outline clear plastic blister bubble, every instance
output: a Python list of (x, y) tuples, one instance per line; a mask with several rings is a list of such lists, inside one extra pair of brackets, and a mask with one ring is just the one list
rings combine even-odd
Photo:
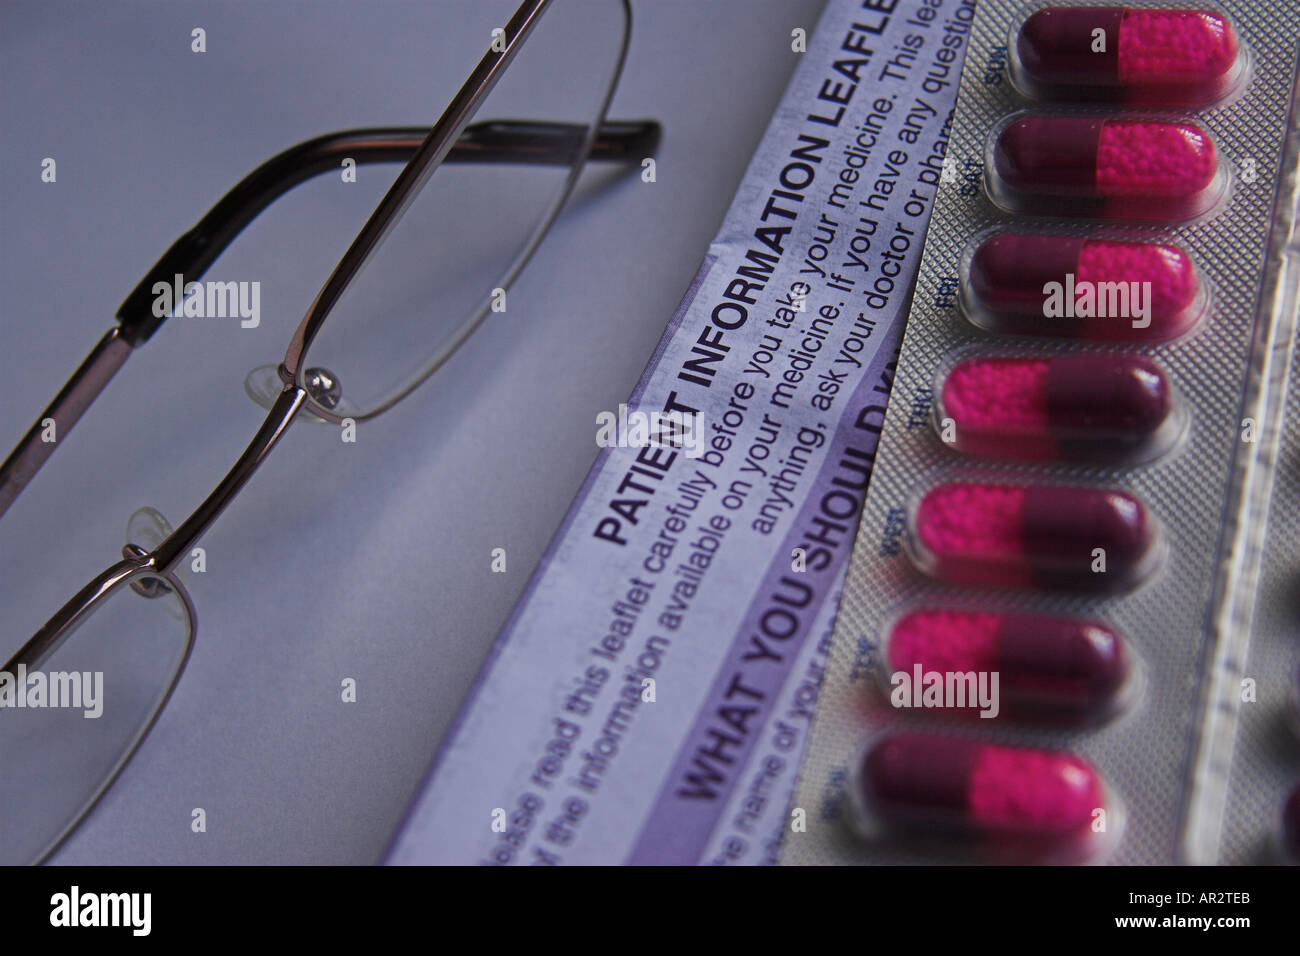
[(1146, 355), (1112, 350), (1080, 350), (1064, 353), (1056, 349), (967, 346), (945, 357), (935, 375), (933, 424), (941, 440), (960, 453), (978, 458), (1135, 464), (1149, 462), (1171, 451), (1186, 433), (1188, 414), (1160, 362)]
[(1139, 496), (1120, 487), (1031, 481), (1013, 482), (1000, 478), (953, 480), (935, 484), (913, 499), (904, 548), (918, 569), (939, 581), (958, 586), (974, 585), (1028, 591), (1057, 589), (1094, 594), (1108, 594), (1130, 590), (1147, 580), (1161, 566), (1166, 548), (1159, 522)]
[(973, 238), (961, 257), (959, 301), (964, 315), (978, 328), (996, 333), (1122, 344), (1160, 343), (1175, 340), (1192, 331), (1211, 308), (1211, 290), (1191, 256), (1175, 242), (1142, 240), (1103, 230), (1049, 232), (1040, 227), (989, 230)]
[(1192, 117), (1117, 113), (1020, 111), (997, 122), (988, 134), (984, 169), (987, 194), (993, 203), (1008, 213), (1029, 216), (1063, 216), (1111, 222), (1178, 223), (1205, 217), (1225, 205), (1229, 192), (1229, 176), (1212, 135)]
[[(1297, 76), (1293, 16), (1273, 5), (1234, 0), (1190, 6), (1141, 0), (1121, 5), (984, 0), (977, 6), (929, 231), (794, 806), (810, 808), (808, 833), (786, 836), (783, 863), (1087, 862), (1140, 863), (1266, 862), (1300, 839), (1300, 744), (1290, 735), (1287, 697), (1300, 665), (1300, 543), (1257, 555), (1269, 506), (1267, 453), (1281, 433), (1290, 455), (1276, 493), (1296, 500), (1280, 521), (1284, 538), (1300, 542), (1300, 430), (1283, 428), (1276, 400), (1296, 343), (1300, 126), (1293, 109)], [(975, 708), (892, 707), (897, 673), (991, 671), (997, 664), (1003, 710), (984, 721)], [(1060, 793), (1052, 774), (1097, 797), (1041, 805), (1051, 833), (1033, 831), (1008, 793)], [(1096, 17), (1108, 61), (1077, 51), (1078, 31)], [(1266, 619), (1251, 626), (1258, 573), (1263, 566)], [(985, 792), (982, 762), (1010, 771)], [(1243, 704), (1257, 683), (1268, 704)], [(1104, 811), (1087, 827), (1081, 805)]]
[(847, 811), (850, 827), (865, 843), (889, 847), (904, 839), (924, 853), (939, 853), (1004, 864), (1077, 864), (1103, 861), (1123, 828), (1123, 805), (1100, 771), (1084, 757), (1062, 750), (1013, 746), (969, 736), (902, 730), (873, 737), (855, 760), (848, 782)]
[(1008, 72), (1011, 82), (1027, 97), (1045, 100), (1102, 102), (1126, 106), (1200, 108), (1227, 100), (1242, 90), (1250, 74), (1250, 50), (1230, 17), (1215, 3), (1146, 2), (1142, 0), (1118, 5), (1100, 5), (1093, 0), (1075, 0), (1071, 3), (1027, 6), (1013, 21), (1007, 39)]
[(1104, 725), (1129, 710), (1140, 696), (1144, 668), (1138, 655), (1118, 629), (1098, 617), (1046, 614), (1023, 610), (1008, 611), (997, 601), (939, 601), (916, 602), (890, 618), (880, 632), (877, 674), (881, 692), (892, 708), (938, 719), (957, 717), (966, 721), (1079, 728)]

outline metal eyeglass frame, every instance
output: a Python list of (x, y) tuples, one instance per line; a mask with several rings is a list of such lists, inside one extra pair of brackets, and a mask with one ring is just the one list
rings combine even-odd
[[(151, 551), (128, 543), (121, 559), (72, 596), (0, 669), (13, 673), (20, 663), (35, 670), (105, 598), (126, 584), (145, 596), (157, 595), (162, 582), (180, 597), (189, 620), (188, 644), (171, 683), (148, 720), (80, 812), (41, 854), (47, 857), (83, 819), (129, 761), (166, 704), (187, 663), (197, 627), (193, 602), (177, 576), (177, 565), (246, 484), (302, 410), (337, 424), (344, 420), (332, 413), (330, 397), (316, 392), (300, 373), (300, 359), (346, 289), (441, 162), (572, 165), (571, 174), (501, 283), (504, 287), (518, 274), (567, 199), (586, 160), (638, 161), (655, 153), (661, 132), (657, 121), (604, 121), (604, 117), (619, 80), (630, 37), (631, 12), (628, 0), (613, 0), (622, 7), (625, 28), (610, 81), (597, 115), (599, 126), (497, 120), (468, 124), (543, 13), (557, 0), (524, 0), (503, 29), (502, 48), (488, 50), (432, 128), (380, 128), (345, 131), (308, 140), (277, 155), (246, 176), (164, 254), (118, 309), (118, 324), (107, 332), (0, 467), (0, 517), (53, 452), (54, 444), (41, 441), (42, 421), (53, 418), (65, 437), (136, 347), (142, 346), (167, 318), (154, 315), (152, 285), (181, 273), (187, 282), (198, 279), (245, 226), (285, 192), (318, 174), (338, 168), (342, 158), (351, 157), (359, 164), (406, 161), (405, 166), (340, 260), (294, 332), (278, 372), (283, 385), (264, 422), (238, 460), (197, 509)], [(427, 379), (482, 321), (482, 311), (462, 326), (422, 375), (395, 398), (359, 419), (379, 414)]]

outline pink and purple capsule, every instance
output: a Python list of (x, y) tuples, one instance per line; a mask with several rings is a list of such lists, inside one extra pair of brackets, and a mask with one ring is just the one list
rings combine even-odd
[(1085, 6), (1081, 7), (1049, 7), (1036, 11), (1023, 22), (1013, 48), (1012, 75), (1018, 86), (1033, 95), (1050, 98), (1099, 100), (1134, 105), (1200, 107), (1223, 99), (1238, 86), (1246, 72), (1238, 38), (1229, 20), (1218, 12), (1202, 9), (1143, 9), (1118, 6)]
[(967, 739), (901, 732), (881, 737), (865, 752), (854, 797), (861, 828), (869, 832), (895, 829), (973, 838), (995, 851), (1077, 859), (1096, 853), (1108, 806), (1108, 793), (1099, 772), (1087, 761), (1070, 753), (1000, 746)]
[(1140, 500), (1125, 490), (1091, 487), (953, 482), (931, 488), (916, 507), (906, 549), (919, 570), (945, 582), (1021, 589), (1054, 588), (1104, 593), (1133, 588), (1152, 573), (1159, 561), (1157, 526)]
[(1132, 461), (1147, 460), (1168, 449), (1179, 432), (1170, 387), (1163, 371), (1150, 359), (1137, 355), (1062, 355), (1031, 357), (973, 357), (960, 362), (945, 375), (935, 407), (935, 424), (944, 440), (957, 450), (971, 455), (1037, 460)]
[(1182, 249), (1172, 244), (1095, 239), (1085, 237), (1008, 232), (995, 234), (979, 243), (965, 260), (961, 297), (962, 309), (972, 322), (989, 331), (1014, 334), (1041, 335), (1099, 341), (1140, 342), (1166, 341), (1185, 333), (1205, 311), (1207, 297), (1192, 261)]
[(1179, 120), (1127, 119), (1034, 114), (1014, 119), (994, 132), (992, 160), (988, 167), (989, 198), (1009, 212), (1119, 220), (1182, 221), (1195, 218), (1209, 211), (1225, 193), (1226, 179), (1220, 171), (1217, 153), (1209, 134), (1194, 122)]
[[(1131, 673), (1130, 658), (1119, 635), (1110, 627), (1095, 620), (1064, 617), (927, 608), (909, 612), (894, 622), (886, 642), (886, 658), (891, 674), (998, 675), (998, 717), (1012, 720), (1071, 723), (1092, 723), (1116, 712)], [(973, 716), (982, 712), (979, 701), (967, 700), (964, 710)]]

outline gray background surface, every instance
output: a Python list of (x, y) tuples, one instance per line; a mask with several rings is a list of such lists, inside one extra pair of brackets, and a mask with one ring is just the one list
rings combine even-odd
[[(432, 381), (343, 446), (335, 430), (299, 424), (205, 540), (208, 572), (188, 580), (201, 622), (195, 652), (173, 700), (130, 767), (53, 861), (65, 863), (350, 863), (379, 859), (471, 681), (595, 456), (595, 415), (626, 399), (713, 235), (794, 64), (789, 30), (813, 26), (822, 3), (797, 0), (641, 0), (613, 117), (657, 116), (665, 126), (656, 183), (607, 179), (561, 219), (510, 295), (532, 307), (491, 319)], [(7, 3), (0, 17), (0, 443), (10, 448), (111, 321), (119, 302), (170, 242), (255, 164), (302, 138), (349, 126), (429, 123), (453, 91), (427, 89), (424, 39), (463, 23), (470, 0), (425, 3)], [(208, 277), (263, 277), (261, 327), (175, 318), (132, 360), (0, 525), (0, 594), (7, 654), (85, 581), (116, 559), (129, 513), (147, 503), (180, 521), (225, 472), (264, 417), (240, 386), (248, 368), (280, 360), (290, 332), (379, 192), (363, 172), (353, 207), (322, 201), (321, 185), (302, 187), (249, 229)], [(208, 53), (190, 53), (191, 27), (206, 28)], [(489, 573), (490, 550), (506, 548), (508, 573)], [(39, 182), (43, 157), (57, 158), (58, 183)], [(356, 678), (358, 702), (341, 703), (340, 680)], [(207, 833), (190, 832), (192, 808), (206, 809)]]

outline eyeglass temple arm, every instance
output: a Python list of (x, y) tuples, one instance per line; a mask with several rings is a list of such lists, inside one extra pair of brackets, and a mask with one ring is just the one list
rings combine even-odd
[(132, 347), (122, 336), (120, 327), (114, 327), (105, 334), (10, 454), (0, 466), (0, 518), (5, 513), (32, 478), (130, 355)]
[[(319, 174), (339, 170), (344, 159), (352, 158), (358, 165), (409, 161), (428, 134), (428, 128), (403, 127), (352, 130), (321, 136), (289, 148), (261, 165), (230, 190), (193, 228), (178, 238), (125, 300), (116, 314), (124, 336), (134, 347), (144, 343), (167, 318), (154, 316), (155, 283), (172, 284), (179, 273), (185, 282), (196, 281), (245, 226), (285, 192)], [(519, 121), (487, 121), (468, 125), (443, 162), (569, 165), (582, 145), (586, 128), (581, 125)], [(608, 121), (600, 127), (588, 157), (594, 161), (627, 161), (652, 155), (658, 144), (661, 128), (655, 120), (638, 121)]]
[[(400, 127), (350, 130), (318, 137), (293, 146), (272, 158), (241, 180), (190, 230), (176, 240), (122, 304), (117, 313), (119, 324), (107, 332), (0, 467), (0, 518), (127, 359), (132, 349), (145, 343), (166, 318), (154, 316), (155, 283), (173, 284), (178, 273), (184, 283), (197, 281), (239, 233), (269, 205), (297, 185), (317, 175), (340, 169), (344, 158), (354, 159), (358, 165), (408, 161), (428, 135), (427, 127)], [(493, 120), (468, 125), (443, 162), (567, 165), (584, 142), (586, 127), (573, 124)], [(655, 153), (662, 129), (655, 120), (605, 122), (598, 131), (588, 159), (602, 161), (635, 161)]]

